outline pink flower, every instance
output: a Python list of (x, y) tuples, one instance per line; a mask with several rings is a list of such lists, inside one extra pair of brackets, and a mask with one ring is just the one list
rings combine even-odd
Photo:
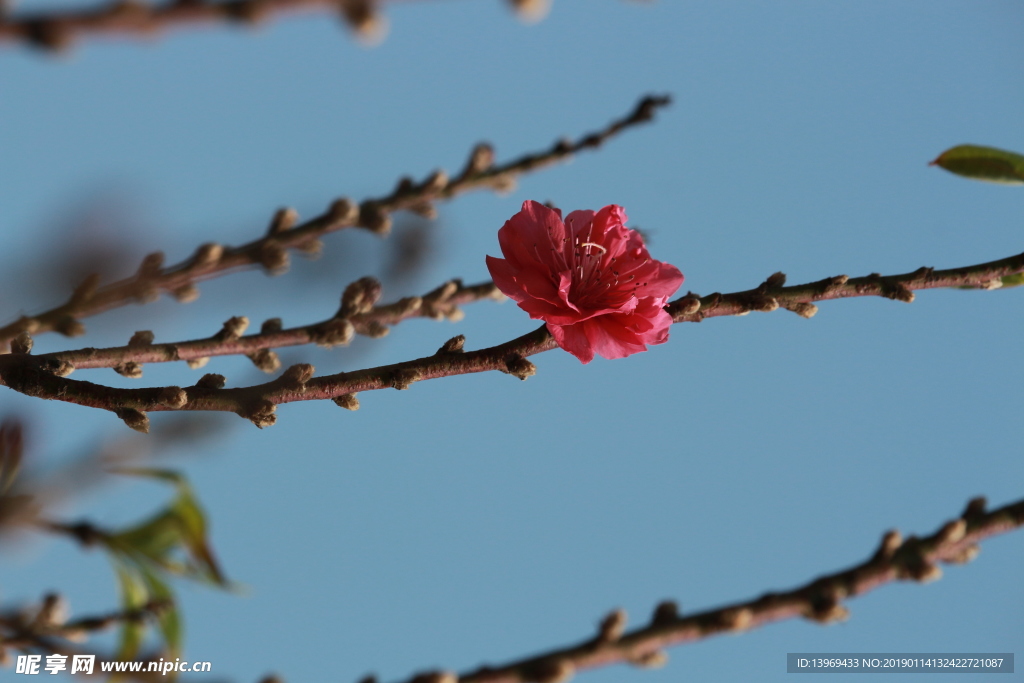
[(497, 287), (534, 318), (544, 320), (558, 345), (586, 364), (597, 354), (612, 360), (647, 350), (647, 345), (665, 343), (672, 320), (663, 307), (684, 280), (682, 273), (670, 264), (651, 259), (639, 233), (623, 226), (627, 218), (622, 208), (612, 204), (597, 211), (573, 211), (563, 223), (561, 212), (527, 200), (521, 209), (498, 231), (499, 242), (504, 259), (487, 256), (487, 265)]

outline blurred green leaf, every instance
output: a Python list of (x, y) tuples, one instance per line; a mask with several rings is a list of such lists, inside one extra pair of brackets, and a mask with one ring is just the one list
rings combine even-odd
[(947, 150), (941, 154), (929, 165), (936, 165), (950, 172), (970, 178), (990, 182), (1008, 184), (1024, 184), (1024, 156), (995, 148), (972, 145), (960, 145)]
[(167, 658), (179, 656), (181, 652), (182, 638), (182, 622), (170, 587), (159, 578), (155, 573), (144, 568), (140, 568), (140, 574), (147, 587), (151, 601), (160, 601), (166, 604), (160, 609), (158, 618), (160, 630), (168, 651)]
[[(105, 536), (102, 541), (115, 566), (124, 610), (137, 610), (159, 603), (161, 608), (155, 610), (159, 631), (169, 657), (180, 655), (182, 644), (183, 623), (167, 575), (176, 575), (226, 588), (233, 587), (218, 566), (207, 538), (207, 524), (204, 512), (185, 477), (175, 472), (156, 469), (118, 469), (117, 473), (157, 480), (174, 486), (175, 494), (168, 505), (140, 523)], [(122, 660), (135, 658), (146, 635), (147, 623), (128, 620), (122, 624), (118, 658)]]
[[(124, 611), (130, 611), (140, 609), (148, 603), (148, 592), (135, 568), (130, 565), (126, 564), (115, 556), (111, 558), (114, 565), (121, 597), (121, 606)], [(121, 625), (117, 655), (119, 661), (133, 660), (138, 653), (145, 635), (146, 627), (144, 623), (139, 621), (125, 620)]]

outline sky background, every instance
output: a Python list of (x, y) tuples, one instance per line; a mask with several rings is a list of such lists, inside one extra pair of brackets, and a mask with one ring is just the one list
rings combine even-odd
[[(273, 210), (287, 204), (312, 217), (340, 194), (360, 198), (387, 193), (400, 176), (459, 169), (474, 142), (491, 140), (501, 161), (602, 126), (648, 92), (671, 92), (676, 103), (658, 119), (566, 164), (528, 176), (507, 196), (478, 192), (442, 206), (440, 220), (427, 226), (400, 217), (389, 243), (359, 230), (327, 237), (325, 257), (274, 279), (248, 272), (204, 283), (200, 301), (128, 307), (88, 320), (85, 338), (39, 337), (37, 351), (123, 344), (136, 329), (152, 329), (158, 342), (209, 336), (232, 314), (302, 325), (332, 315), (345, 284), (364, 275), (385, 276), (386, 300), (425, 292), (447, 279), (486, 280), (485, 254), (498, 255), (496, 231), (525, 199), (551, 200), (567, 211), (619, 203), (649, 236), (652, 254), (679, 267), (695, 293), (748, 289), (780, 269), (791, 282), (972, 264), (1020, 253), (1024, 189), (972, 182), (926, 166), (942, 149), (968, 142), (1024, 151), (1024, 5), (1018, 2), (620, 2), (616, 0), (557, 0), (546, 21), (524, 26), (497, 0), (399, 2), (388, 9), (391, 33), (377, 48), (361, 47), (333, 17), (317, 14), (278, 20), (254, 31), (222, 26), (171, 33), (155, 41), (96, 39), (57, 59), (9, 45), (0, 50), (0, 312), (5, 320), (61, 302), (76, 255), (165, 253), (178, 262), (203, 241), (242, 243), (262, 233)], [(927, 535), (982, 493), (993, 507), (1019, 499), (1024, 491), (1020, 290), (928, 291), (910, 305), (875, 298), (825, 302), (811, 321), (785, 311), (675, 326), (669, 343), (624, 360), (581, 363), (559, 349), (534, 358), (539, 373), (525, 383), (497, 373), (417, 383), (408, 391), (368, 392), (354, 414), (326, 402), (284, 405), (268, 430), (228, 415), (215, 435), (163, 451), (192, 480), (210, 515), (214, 543), (228, 575), (247, 586), (244, 597), (181, 584), (189, 659), (211, 661), (216, 676), (244, 682), (275, 671), (291, 682), (352, 680), (373, 671), (386, 683), (430, 667), (464, 671), (581, 640), (611, 608), (624, 607), (636, 626), (666, 597), (692, 612), (790, 587), (866, 559), (888, 528)], [(675, 649), (658, 672), (619, 667), (581, 674), (588, 683), (785, 679), (786, 652), (1024, 652), (1024, 535), (992, 538), (972, 565), (948, 568), (938, 583), (890, 585), (851, 602), (849, 622), (825, 627), (797, 620)], [(349, 349), (285, 351), (285, 362), (313, 362), (319, 374), (419, 358), (460, 332), (471, 349), (500, 343), (537, 327), (512, 303), (481, 302), (459, 323), (409, 320), (382, 340), (359, 339)], [(0, 549), (3, 601), (26, 600), (59, 588), (77, 615), (108, 611), (116, 601), (113, 575), (102, 555), (48, 539)], [(130, 432), (112, 415), (67, 404), (46, 404), (3, 390), (0, 410), (30, 419), (35, 466), (52, 467)], [(154, 511), (169, 494), (156, 485), (124, 482), (88, 494), (65, 514), (125, 525)], [(191, 384), (200, 373), (167, 364), (146, 367), (143, 380), (125, 380), (109, 370), (78, 371), (75, 378), (122, 386)], [(206, 366), (238, 387), (263, 380), (247, 359), (221, 358)], [(425, 263), (396, 274), (395, 245), (418, 240), (432, 247)]]

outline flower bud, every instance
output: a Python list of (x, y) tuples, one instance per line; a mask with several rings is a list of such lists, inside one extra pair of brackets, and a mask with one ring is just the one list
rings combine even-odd
[(258, 369), (266, 373), (273, 373), (280, 367), (281, 363), (277, 354), (272, 349), (261, 349), (253, 353), (246, 355), (254, 364)]
[(355, 393), (347, 393), (332, 399), (336, 405), (347, 410), (354, 411), (359, 409), (360, 403)]
[(22, 331), (10, 342), (11, 353), (16, 354), (29, 354), (34, 346), (34, 341), (32, 337), (28, 332)]
[(299, 216), (298, 212), (294, 208), (288, 207), (277, 209), (269, 224), (267, 234), (272, 236), (290, 230), (298, 222)]
[(661, 625), (671, 623), (675, 621), (679, 618), (679, 608), (677, 602), (670, 600), (666, 600), (659, 603), (656, 607), (652, 615), (651, 620), (651, 625)]
[(375, 202), (365, 202), (360, 206), (359, 213), (359, 225), (381, 236), (387, 235), (391, 231), (392, 220), (388, 211)]
[(616, 609), (610, 613), (600, 622), (597, 640), (604, 642), (613, 642), (620, 639), (624, 631), (628, 617), (623, 609)]
[(282, 274), (288, 270), (290, 263), (289, 256), (285, 248), (275, 242), (265, 242), (260, 249), (259, 261), (262, 266), (269, 275), (277, 275)]
[(342, 318), (336, 318), (310, 328), (309, 333), (310, 340), (319, 346), (326, 348), (346, 345), (350, 343), (355, 333), (355, 329), (351, 322)]
[(142, 433), (148, 433), (150, 424), (149, 419), (145, 412), (132, 408), (119, 408), (114, 410), (115, 414), (124, 421), (129, 428)]
[(157, 398), (157, 402), (162, 405), (171, 409), (181, 409), (188, 401), (188, 397), (186, 391), (180, 387), (172, 386), (162, 388)]
[(349, 284), (346, 288), (341, 299), (341, 306), (336, 317), (346, 318), (371, 311), (382, 295), (382, 284), (373, 277), (364, 277)]
[(128, 347), (145, 347), (153, 344), (155, 337), (154, 332), (147, 330), (143, 330), (139, 331), (136, 331), (130, 339), (128, 343)]
[(140, 279), (150, 279), (159, 276), (161, 272), (164, 260), (164, 253), (159, 251), (151, 253), (144, 257), (136, 276)]
[(261, 429), (276, 424), (276, 405), (271, 401), (264, 399), (260, 399), (249, 406), (239, 413), (241, 416), (249, 420), (256, 426)]
[(200, 269), (204, 269), (215, 265), (219, 262), (223, 255), (224, 249), (221, 245), (214, 243), (207, 243), (198, 247), (193, 257), (193, 267)]
[(54, 330), (60, 334), (69, 337), (76, 337), (84, 335), (86, 331), (85, 326), (79, 321), (70, 316), (64, 316), (55, 323)]
[(315, 370), (313, 365), (304, 363), (293, 365), (286, 369), (279, 380), (283, 386), (297, 392), (304, 392), (306, 383), (313, 377)]
[(74, 290), (69, 301), (70, 305), (75, 306), (87, 303), (93, 298), (99, 287), (101, 277), (99, 273), (92, 273), (85, 278)]
[(198, 380), (194, 386), (201, 389), (209, 389), (218, 390), (223, 388), (226, 383), (226, 378), (222, 375), (213, 373), (209, 373), (204, 375)]
[(360, 211), (358, 204), (347, 198), (339, 198), (332, 203), (328, 210), (329, 217), (332, 223), (339, 223), (345, 225), (354, 225), (359, 218)]
[(141, 378), (143, 374), (142, 364), (132, 361), (127, 361), (113, 367), (113, 370), (118, 374), (127, 378), (136, 379)]
[(444, 343), (437, 352), (436, 355), (459, 353), (463, 352), (466, 339), (464, 335), (457, 335)]
[(248, 318), (244, 316), (235, 316), (224, 322), (222, 329), (213, 337), (219, 341), (235, 341), (243, 335), (249, 324)]
[(271, 318), (266, 320), (262, 323), (260, 333), (263, 334), (269, 334), (281, 332), (283, 328), (282, 318)]
[(407, 390), (414, 382), (418, 381), (422, 378), (422, 374), (419, 370), (408, 368), (410, 369), (399, 369), (392, 372), (392, 386), (398, 390)]
[(209, 362), (210, 358), (208, 357), (197, 357), (199, 358), (188, 359), (186, 362), (190, 369), (199, 369), (205, 366)]
[(517, 377), (521, 380), (525, 380), (530, 377), (536, 374), (536, 366), (531, 362), (519, 354), (515, 354), (505, 359), (506, 371), (507, 373)]
[(479, 143), (472, 150), (462, 173), (462, 177), (478, 174), (488, 170), (493, 166), (495, 158), (495, 153), (493, 147), (487, 143)]
[(172, 291), (171, 294), (176, 301), (180, 303), (190, 303), (199, 298), (200, 293), (198, 288), (192, 284), (187, 284)]

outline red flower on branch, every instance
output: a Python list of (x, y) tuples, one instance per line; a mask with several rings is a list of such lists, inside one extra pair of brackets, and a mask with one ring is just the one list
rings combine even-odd
[(665, 343), (672, 320), (663, 307), (683, 282), (683, 274), (674, 266), (651, 258), (639, 233), (624, 226), (627, 216), (622, 208), (613, 204), (596, 211), (573, 211), (563, 220), (560, 212), (533, 201), (525, 201), (522, 210), (509, 219), (498, 232), (499, 242), (504, 259), (487, 256), (487, 265), (497, 287), (534, 318), (544, 320), (558, 345), (587, 364), (598, 354), (611, 360), (647, 350), (647, 345)]

